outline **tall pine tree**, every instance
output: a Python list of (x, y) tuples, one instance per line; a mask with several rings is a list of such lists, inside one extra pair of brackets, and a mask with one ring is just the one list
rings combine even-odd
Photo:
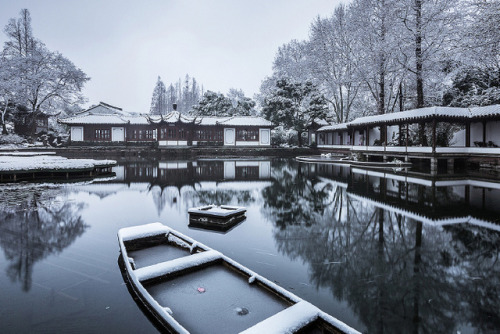
[(159, 75), (158, 79), (155, 87), (153, 91), (150, 113), (152, 115), (165, 115), (167, 112), (168, 101), (166, 88)]

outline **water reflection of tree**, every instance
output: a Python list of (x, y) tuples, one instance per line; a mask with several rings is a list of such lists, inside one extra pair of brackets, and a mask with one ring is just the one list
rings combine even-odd
[(67, 202), (58, 197), (58, 190), (53, 188), (39, 187), (22, 187), (16, 188), (11, 186), (7, 192), (4, 187), (1, 194), (5, 196), (5, 201), (1, 208), (0, 215), (0, 245), (4, 251), (6, 259), (10, 262), (7, 268), (7, 275), (13, 282), (20, 281), (23, 291), (29, 291), (31, 287), (33, 268), (34, 264), (52, 254), (58, 253), (67, 247), (78, 237), (84, 233), (87, 227), (77, 213), (82, 209), (82, 204), (73, 202)]
[[(428, 226), (350, 196), (346, 189), (334, 183), (318, 182), (313, 178), (307, 179), (300, 175), (300, 170), (283, 168), (281, 172), (275, 173), (273, 185), (262, 192), (267, 203), (263, 213), (276, 224), (275, 237), (279, 251), (294, 259), (299, 258), (309, 264), (311, 281), (318, 287), (329, 287), (336, 298), (347, 301), (366, 326), (369, 333), (452, 332), (458, 325), (471, 324), (484, 331), (499, 328), (499, 319), (495, 312), (500, 304), (499, 289), (500, 268), (498, 234), (484, 229), (480, 234), (467, 226), (457, 227), (458, 231)], [(451, 197), (440, 188), (438, 199)], [(479, 239), (471, 243), (472, 236), (463, 236), (471, 233)], [(480, 283), (473, 277), (482, 277)], [(422, 195), (421, 199), (430, 198)]]
[(274, 166), (271, 185), (262, 190), (265, 211), (270, 212), (276, 225), (281, 228), (285, 228), (290, 225), (309, 225), (313, 219), (308, 215), (321, 215), (326, 207), (331, 203), (328, 202), (336, 199), (329, 199), (328, 195), (332, 188), (330, 184), (324, 184), (318, 189), (319, 180), (315, 178), (308, 178), (304, 176), (300, 164), (282, 164), (279, 166)]

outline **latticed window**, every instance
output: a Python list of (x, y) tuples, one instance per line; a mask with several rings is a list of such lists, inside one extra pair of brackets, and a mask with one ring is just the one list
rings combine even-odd
[(254, 141), (258, 140), (258, 129), (238, 129), (236, 135), (236, 139), (240, 141)]
[(145, 130), (145, 138), (148, 139), (153, 139), (153, 130)]
[(95, 132), (95, 139), (102, 140), (109, 140), (111, 137), (111, 133), (110, 129), (96, 129)]

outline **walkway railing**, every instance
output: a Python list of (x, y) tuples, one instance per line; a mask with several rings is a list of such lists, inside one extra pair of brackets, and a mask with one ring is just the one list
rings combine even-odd
[[(405, 154), (409, 153), (424, 154), (433, 154), (433, 148), (428, 146), (421, 147), (421, 146), (379, 146), (335, 145), (330, 145), (320, 144), (316, 147), (323, 149), (330, 149), (343, 150), (355, 152), (372, 152), (395, 153), (400, 153)], [(435, 153), (450, 154), (471, 154), (476, 155), (486, 154), (500, 156), (500, 148), (470, 147), (435, 147)]]

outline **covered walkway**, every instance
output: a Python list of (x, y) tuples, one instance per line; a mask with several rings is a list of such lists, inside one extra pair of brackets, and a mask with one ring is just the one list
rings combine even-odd
[(407, 161), (411, 158), (420, 158), (430, 159), (431, 170), (436, 171), (438, 159), (447, 159), (448, 168), (453, 168), (454, 158), (487, 157), (500, 158), (500, 104), (491, 106), (468, 108), (432, 107), (405, 111), (388, 114), (362, 117), (346, 123), (323, 126), (310, 133), (310, 144), (316, 139), (317, 147), (325, 151), (338, 152), (356, 152), (364, 155), (369, 159), (376, 156), (382, 156), (384, 160), (393, 157), (403, 158)]

